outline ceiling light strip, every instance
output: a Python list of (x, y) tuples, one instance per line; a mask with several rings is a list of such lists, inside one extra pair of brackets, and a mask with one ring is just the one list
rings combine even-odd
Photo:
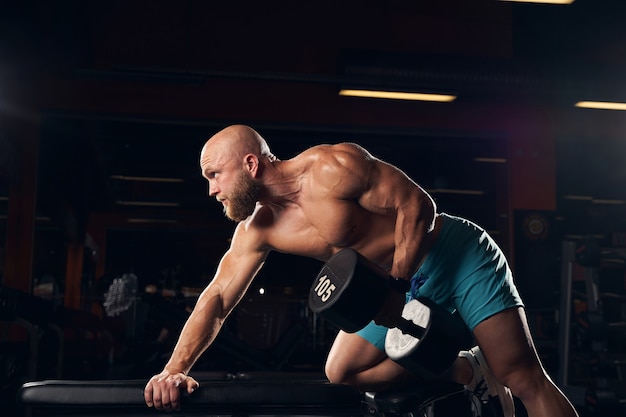
[(527, 3), (531, 3), (548, 4), (552, 4), (567, 5), (572, 3), (576, 0), (499, 0), (502, 1), (512, 2)]
[(626, 111), (626, 102), (615, 102), (593, 101), (580, 101), (575, 104), (575, 107), (592, 109), (611, 110), (619, 110)]
[(504, 158), (503, 158), (483, 157), (477, 157), (473, 159), (474, 162), (491, 163), (506, 163), (508, 159)]
[(579, 195), (564, 195), (563, 198), (567, 200), (584, 201), (592, 201), (593, 199), (593, 197), (591, 196)]
[(362, 97), (367, 98), (377, 98), (403, 100), (440, 102), (451, 102), (455, 100), (457, 96), (451, 95), (424, 93), (414, 93), (391, 91), (365, 90), (348, 89), (342, 89), (339, 93), (340, 96)]
[(626, 201), (625, 200), (613, 199), (593, 199), (592, 204), (614, 205), (622, 205), (626, 203)]

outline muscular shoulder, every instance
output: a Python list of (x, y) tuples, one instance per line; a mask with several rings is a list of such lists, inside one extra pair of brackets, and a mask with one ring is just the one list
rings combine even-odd
[(350, 164), (368, 162), (375, 159), (369, 152), (358, 144), (347, 142), (330, 145), (318, 145), (311, 148), (301, 154), (301, 157), (317, 164)]
[(359, 195), (367, 186), (376, 159), (362, 147), (356, 144), (347, 142), (334, 145), (318, 145), (304, 152), (300, 156), (307, 172), (308, 181), (311, 186), (310, 191), (319, 198), (320, 194), (327, 196), (343, 199), (351, 199)]
[(362, 147), (353, 143), (341, 143), (332, 145), (320, 145), (312, 148), (302, 155), (308, 161), (311, 180), (315, 182), (316, 185), (331, 188), (341, 193), (348, 192), (346, 193), (351, 194), (353, 187), (360, 188), (367, 179), (376, 159), (366, 150)]

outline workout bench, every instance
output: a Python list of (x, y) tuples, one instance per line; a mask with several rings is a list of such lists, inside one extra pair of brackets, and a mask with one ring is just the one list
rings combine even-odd
[[(198, 389), (192, 395), (183, 395), (181, 411), (174, 415), (193, 416), (310, 416), (356, 417), (367, 416), (400, 416), (419, 411), (421, 415), (433, 415), (432, 403), (451, 396), (464, 395), (462, 386), (450, 383), (430, 383), (399, 391), (384, 393), (360, 393), (351, 386), (331, 383), (321, 379), (291, 378), (286, 373), (281, 377), (256, 376), (245, 374), (233, 375), (227, 374), (222, 379), (202, 380)], [(86, 417), (105, 416), (136, 416), (153, 415), (160, 413), (145, 405), (143, 396), (144, 380), (109, 380), (105, 381), (50, 380), (25, 383), (18, 392), (18, 402), (28, 416), (57, 416), (78, 415)], [(469, 406), (466, 400), (459, 397), (459, 403), (469, 413)]]

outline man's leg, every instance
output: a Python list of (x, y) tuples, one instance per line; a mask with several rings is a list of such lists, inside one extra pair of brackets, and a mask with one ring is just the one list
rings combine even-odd
[[(520, 307), (505, 310), (483, 321), (475, 327), (474, 334), (476, 339), (492, 373), (498, 381), (511, 389), (512, 393), (522, 401), (530, 417), (570, 417), (577, 416), (575, 409), (567, 399), (551, 380), (542, 366), (536, 352), (528, 326), (524, 309)], [(456, 375), (463, 375), (462, 370)], [(459, 380), (460, 384), (468, 381)]]
[(397, 386), (414, 378), (402, 367), (388, 358), (384, 352), (357, 334), (353, 334), (340, 331), (335, 340), (328, 356), (325, 368), (327, 378), (334, 383), (342, 383), (352, 385), (362, 391), (380, 391)]

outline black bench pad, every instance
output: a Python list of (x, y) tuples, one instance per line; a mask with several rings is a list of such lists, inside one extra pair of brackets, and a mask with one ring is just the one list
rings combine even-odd
[[(183, 395), (181, 408), (186, 413), (199, 412), (193, 415), (233, 414), (242, 415), (305, 415), (360, 416), (360, 393), (350, 386), (316, 381), (274, 380), (251, 380), (249, 381), (200, 381), (200, 386), (192, 395)], [(61, 380), (48, 380), (27, 383), (22, 386), (18, 393), (18, 401), (21, 405), (31, 407), (36, 416), (38, 411), (61, 409), (68, 413), (75, 414), (80, 410), (82, 415), (104, 415), (108, 413), (117, 415), (122, 409), (127, 412), (132, 410), (133, 415), (142, 415), (155, 412), (145, 405), (143, 391), (146, 380), (91, 381)]]
[(436, 401), (456, 395), (465, 395), (465, 390), (463, 386), (452, 382), (438, 381), (429, 381), (424, 383), (398, 390), (386, 392), (369, 392), (364, 394), (364, 401), (367, 405), (385, 413), (398, 414), (408, 413), (426, 406)]

